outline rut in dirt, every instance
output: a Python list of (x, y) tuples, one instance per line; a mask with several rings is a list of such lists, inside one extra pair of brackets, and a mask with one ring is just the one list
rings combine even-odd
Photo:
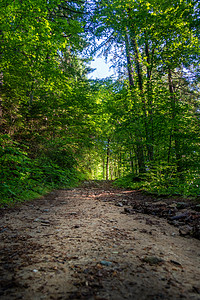
[[(0, 279), (1, 283), (0, 294), (0, 299), (105, 299), (120, 299), (200, 299), (200, 271), (199, 267), (200, 259), (200, 241), (192, 236), (185, 226), (189, 226), (195, 221), (198, 228), (198, 212), (195, 208), (196, 202), (180, 209), (180, 203), (185, 203), (180, 199), (156, 199), (139, 192), (113, 188), (108, 182), (86, 182), (82, 187), (71, 190), (63, 190), (55, 191), (44, 197), (24, 204), (15, 208), (2, 210), (2, 215), (0, 223)], [(190, 217), (191, 223), (187, 223), (184, 218), (169, 220), (174, 216), (187, 213)], [(169, 208), (173, 212), (170, 216), (166, 214)], [(176, 224), (169, 224), (168, 221), (178, 221)], [(157, 202), (157, 208), (158, 216), (154, 215)], [(152, 207), (153, 216), (150, 212), (150, 207)]]

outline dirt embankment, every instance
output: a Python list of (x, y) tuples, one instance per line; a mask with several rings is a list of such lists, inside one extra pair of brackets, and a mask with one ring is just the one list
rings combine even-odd
[[(184, 238), (180, 233), (180, 226), (175, 224), (169, 224), (167, 219), (139, 212), (145, 206), (151, 205), (151, 200), (140, 193), (131, 191), (113, 189), (109, 186), (87, 185), (71, 190), (61, 190), (53, 192), (45, 197), (22, 205), (14, 209), (1, 210), (0, 231), (0, 300), (19, 299), (31, 300), (46, 299), (97, 299), (101, 300), (144, 299), (200, 299), (200, 241), (186, 234)], [(164, 200), (163, 211), (170, 204)], [(176, 215), (186, 212), (177, 208)], [(173, 218), (171, 221), (180, 221)], [(190, 216), (194, 214), (189, 210)]]

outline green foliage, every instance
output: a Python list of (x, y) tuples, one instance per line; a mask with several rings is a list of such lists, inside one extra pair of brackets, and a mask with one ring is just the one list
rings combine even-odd
[[(94, 1), (91, 14), (90, 2), (57, 0), (53, 1), (31, 0), (27, 1), (15, 0), (0, 4), (1, 31), (0, 60), (1, 64), (0, 83), (0, 143), (1, 187), (0, 194), (2, 203), (32, 197), (52, 188), (74, 184), (78, 180), (89, 178), (119, 178), (115, 183), (125, 187), (140, 188), (158, 194), (162, 193), (192, 195), (199, 194), (199, 172), (200, 166), (199, 135), (199, 43), (198, 16), (199, 8), (195, 1), (143, 0), (138, 1), (122, 0), (112, 0), (109, 4), (104, 0)], [(120, 75), (117, 81), (107, 80), (91, 81), (86, 79), (87, 69), (85, 64), (89, 59), (83, 59), (83, 53), (92, 37), (96, 40), (103, 38), (101, 45), (97, 43), (92, 50), (100, 50), (107, 58), (110, 53), (113, 65)], [(87, 41), (83, 28), (89, 32)]]
[(71, 148), (70, 149), (70, 145), (66, 144), (66, 140), (58, 139), (53, 139), (55, 140), (46, 141), (48, 142), (44, 143), (42, 151), (40, 151), (40, 154), (41, 160), (45, 159), (60, 167), (66, 169), (71, 170), (73, 169), (76, 162), (74, 155)]
[(134, 191), (134, 189), (138, 190), (143, 188), (145, 183), (145, 182), (142, 178), (134, 176), (136, 175), (132, 173), (131, 173), (127, 175), (117, 179), (113, 182), (113, 185), (119, 187), (133, 189)]
[(109, 147), (110, 171), (110, 177), (121, 177), (131, 172), (141, 177), (145, 176), (142, 183), (134, 183), (130, 176), (117, 180), (123, 185), (135, 187), (142, 187), (152, 192), (165, 193), (198, 194), (198, 181), (199, 167), (199, 109), (199, 80), (198, 75), (199, 53), (199, 34), (197, 22), (199, 9), (194, 1), (161, 1), (155, 0), (148, 2), (144, 0), (139, 1), (139, 6), (137, 1), (121, 0), (113, 0), (109, 4), (104, 0), (99, 0), (93, 15), (93, 32), (97, 41), (101, 37), (103, 41), (96, 51), (101, 47), (101, 51), (106, 57), (110, 56), (114, 67), (124, 75), (119, 80), (121, 84), (117, 89), (110, 85), (106, 93), (101, 93), (104, 98), (102, 102), (103, 128), (108, 128), (110, 143)]
[(13, 202), (34, 197), (50, 189), (60, 187), (69, 187), (77, 182), (81, 176), (77, 170), (77, 160), (82, 148), (87, 148), (90, 143), (88, 135), (94, 126), (90, 121), (89, 110), (93, 109), (93, 102), (91, 101), (90, 86), (86, 78), (85, 60), (79, 57), (86, 44), (83, 38), (83, 17), (84, 5), (78, 1), (37, 1), (33, 0), (25, 1), (4, 1), (0, 6), (0, 15), (1, 23), (0, 38), (1, 42), (0, 51), (1, 72), (0, 77), (0, 122), (1, 130), (0, 159), (1, 171), (0, 178), (1, 182), (0, 199), (1, 203)]
[(147, 174), (142, 177), (137, 177), (132, 173), (120, 178), (115, 180), (114, 185), (119, 187), (128, 188), (135, 190), (139, 189), (144, 191), (158, 195), (173, 195), (194, 196), (199, 196), (200, 186), (200, 175), (196, 172), (195, 174), (188, 172), (184, 175), (184, 180), (177, 175), (176, 169), (175, 165), (160, 165), (150, 169)]
[(168, 165), (161, 163), (160, 165), (150, 169), (147, 175), (147, 180), (144, 185), (145, 190), (149, 192), (159, 194), (157, 195), (164, 194), (174, 195), (178, 194), (186, 196), (195, 196), (199, 195), (200, 179), (198, 172), (192, 172), (188, 170), (182, 174), (177, 174), (176, 165)]
[(29, 158), (27, 152), (25, 152), (20, 148), (24, 145), (20, 145), (16, 142), (13, 142), (7, 135), (2, 135), (0, 140), (1, 144), (0, 151), (0, 166), (1, 164), (0, 181), (1, 186), (0, 193), (0, 204), (5, 204), (32, 198), (37, 197), (51, 189), (61, 187), (69, 187), (77, 183), (78, 178), (78, 174), (75, 170), (74, 165), (75, 160), (72, 156), (66, 160), (61, 148), (56, 150), (56, 157), (54, 151), (49, 149), (46, 156), (45, 154), (34, 159)]

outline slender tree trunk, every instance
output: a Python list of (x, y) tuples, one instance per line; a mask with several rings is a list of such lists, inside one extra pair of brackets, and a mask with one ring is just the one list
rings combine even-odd
[[(147, 106), (145, 99), (144, 92), (143, 83), (142, 68), (140, 64), (139, 51), (136, 39), (132, 33), (132, 35), (131, 39), (133, 50), (134, 50), (135, 62), (136, 70), (138, 81), (138, 85), (139, 87), (141, 100), (143, 104), (143, 111), (144, 115), (143, 118), (145, 130), (146, 140), (146, 145), (148, 153), (148, 156), (149, 160), (153, 160), (153, 138), (151, 133), (149, 129), (148, 123)], [(150, 74), (150, 69), (148, 68), (149, 83), (150, 83), (151, 73)], [(148, 52), (147, 54), (149, 55), (148, 48), (146, 44), (146, 51)], [(144, 165), (142, 164), (140, 163), (140, 165)]]
[[(131, 36), (131, 43), (134, 50), (134, 58), (139, 87), (141, 95), (141, 98), (143, 102), (144, 108), (145, 116), (144, 118), (146, 123), (146, 109), (143, 96), (143, 91), (142, 74), (140, 65), (139, 60), (139, 54), (135, 39)], [(136, 142), (136, 155), (138, 162), (139, 167), (139, 171), (140, 173), (144, 173), (145, 172), (145, 168), (144, 153), (143, 144), (141, 144), (141, 139), (139, 130), (136, 130), (135, 134)], [(129, 81), (130, 91), (132, 91), (134, 87), (134, 82), (132, 65), (130, 53), (130, 49), (129, 40), (127, 32), (125, 32), (125, 42), (126, 50), (127, 68), (129, 77)], [(136, 104), (134, 100), (135, 107), (136, 109)], [(145, 128), (146, 130), (146, 126), (145, 124)]]
[[(134, 53), (135, 64), (137, 76), (137, 78), (139, 89), (143, 95), (143, 86), (142, 69), (140, 63), (139, 55), (139, 51), (137, 43), (133, 33), (132, 32), (131, 38), (131, 42)], [(144, 111), (146, 114), (146, 104), (144, 98), (142, 97), (143, 98), (142, 100), (144, 107)]]
[(176, 110), (177, 109), (176, 106), (175, 89), (173, 83), (171, 70), (169, 68), (168, 73), (168, 80), (169, 88), (171, 103), (172, 113), (173, 131), (172, 136), (174, 139), (175, 151), (177, 168), (177, 172), (180, 178), (182, 178), (183, 167), (182, 164), (181, 159), (182, 161), (181, 151), (181, 147), (179, 138), (178, 133), (177, 123), (176, 119), (177, 115)]
[(109, 178), (109, 167), (110, 153), (110, 140), (108, 137), (107, 146), (107, 150), (106, 165), (106, 180), (110, 179)]
[(110, 179), (113, 180), (113, 164), (110, 164)]
[(172, 130), (171, 128), (169, 140), (168, 154), (168, 159), (167, 160), (169, 165), (170, 161), (171, 152), (172, 140)]
[(105, 179), (105, 160), (104, 156), (102, 160), (103, 172), (103, 179)]
[(149, 46), (147, 36), (145, 39), (145, 52), (147, 59), (147, 88), (148, 106), (149, 124), (148, 129), (149, 127), (149, 134), (147, 137), (147, 143), (149, 160), (152, 161), (153, 161), (154, 157), (154, 151), (153, 147), (154, 139), (154, 130), (153, 119), (152, 100), (152, 86), (151, 82), (152, 62), (154, 53), (154, 49), (152, 52), (151, 57), (149, 51)]
[(144, 174), (146, 172), (145, 163), (144, 155), (144, 151), (141, 139), (138, 144), (137, 142), (137, 154), (136, 152), (137, 157), (139, 170), (139, 174)]
[(129, 41), (127, 31), (125, 34), (125, 43), (126, 53), (127, 65), (129, 80), (130, 89), (132, 89), (134, 86), (134, 79), (132, 65), (130, 53)]
[(119, 151), (118, 160), (118, 177), (121, 177), (121, 151)]
[[(144, 112), (143, 118), (145, 129), (146, 140), (148, 140), (147, 118), (146, 104), (143, 90), (143, 86), (142, 69), (140, 63), (139, 55), (139, 51), (137, 43), (133, 33), (132, 32), (131, 41), (134, 53), (135, 66), (136, 70), (138, 85), (139, 87), (141, 100), (143, 104), (143, 114)], [(146, 172), (145, 163), (144, 152), (144, 148), (141, 137), (140, 138), (139, 133), (137, 133), (136, 144), (137, 153), (136, 154), (138, 160), (139, 172), (141, 174)], [(148, 146), (148, 142), (147, 145), (147, 149), (149, 152)]]
[(134, 172), (134, 168), (133, 155), (132, 151), (130, 149), (130, 162), (131, 172), (133, 173)]

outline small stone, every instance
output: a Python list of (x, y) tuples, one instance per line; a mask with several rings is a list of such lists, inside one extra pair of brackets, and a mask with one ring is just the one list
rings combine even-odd
[(179, 234), (182, 236), (190, 235), (192, 232), (192, 227), (191, 227), (187, 225), (180, 227), (179, 230)]
[(39, 271), (36, 269), (34, 269), (33, 272), (36, 273)]
[(170, 260), (171, 263), (178, 266), (182, 266), (181, 265), (179, 262), (173, 260)]
[(150, 264), (151, 265), (159, 265), (165, 262), (164, 261), (164, 260), (158, 257), (154, 256), (147, 256), (143, 258), (142, 257), (142, 261)]
[(41, 220), (41, 223), (48, 224), (51, 222), (48, 220)]
[(7, 228), (2, 228), (0, 231), (0, 233), (4, 232), (8, 230)]
[(75, 225), (73, 228), (78, 229), (76, 228), (80, 228), (80, 225)]
[(132, 209), (128, 208), (124, 208), (124, 213), (134, 214), (136, 212)]
[(152, 203), (152, 205), (161, 206), (167, 206), (167, 203), (162, 201), (157, 201), (159, 202)]
[(188, 217), (188, 212), (183, 212), (185, 213), (175, 215), (175, 216), (169, 218), (169, 220), (173, 221), (174, 220), (178, 220), (183, 219), (187, 217)]
[(124, 199), (125, 200), (122, 200), (123, 205), (127, 205), (128, 204), (128, 200)]
[(171, 225), (178, 227), (179, 225), (179, 221), (173, 220), (174, 221), (168, 220), (168, 223)]
[(111, 266), (112, 264), (112, 262), (106, 261), (101, 261), (100, 264), (106, 266)]
[(40, 220), (41, 219), (38, 218), (34, 219), (34, 222), (39, 222)]
[(177, 206), (177, 204), (175, 203), (173, 203), (167, 206), (170, 208), (176, 208)]
[(123, 207), (123, 203), (120, 202), (116, 204), (116, 206)]

